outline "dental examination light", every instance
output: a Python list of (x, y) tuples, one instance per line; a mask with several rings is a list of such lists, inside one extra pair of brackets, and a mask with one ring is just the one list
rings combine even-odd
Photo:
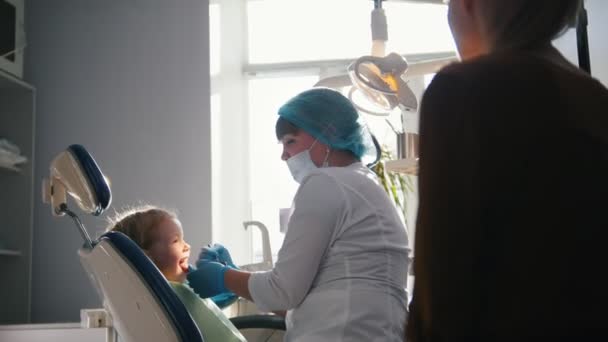
[[(383, 116), (387, 116), (396, 108), (407, 111), (417, 111), (418, 101), (415, 95), (405, 80), (437, 72), (442, 67), (458, 59), (455, 57), (441, 58), (413, 64), (409, 64), (403, 56), (393, 52), (386, 55), (386, 43), (388, 39), (387, 21), (382, 5), (382, 0), (374, 0), (374, 8), (371, 14), (372, 46), (370, 55), (361, 57), (351, 63), (347, 68), (347, 73), (343, 75), (331, 76), (322, 79), (314, 85), (333, 88), (342, 88), (352, 86), (347, 94), (358, 110), (368, 114)], [(434, 3), (444, 3), (441, 1), (426, 1), (415, 1), (415, 2)]]
[(92, 241), (78, 217), (68, 208), (67, 201), (68, 194), (84, 212), (97, 216), (110, 206), (111, 200), (111, 192), (107, 181), (101, 172), (96, 162), (83, 146), (75, 144), (70, 146), (51, 161), (49, 178), (43, 179), (42, 190), (43, 203), (51, 204), (53, 216), (62, 216), (66, 214), (72, 218), (78, 227), (86, 246), (92, 248)]

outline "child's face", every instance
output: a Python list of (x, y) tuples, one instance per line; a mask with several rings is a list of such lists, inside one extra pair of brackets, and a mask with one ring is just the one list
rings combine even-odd
[(148, 255), (167, 279), (167, 280), (177, 282), (185, 282), (188, 270), (188, 260), (190, 253), (190, 245), (184, 241), (182, 228), (180, 223), (177, 219), (173, 219), (166, 217), (159, 223), (154, 232), (156, 238), (149, 249), (146, 251)]

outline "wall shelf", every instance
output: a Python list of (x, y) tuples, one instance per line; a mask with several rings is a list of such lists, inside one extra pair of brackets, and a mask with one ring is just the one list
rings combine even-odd
[(386, 170), (393, 172), (397, 172), (406, 174), (417, 175), (418, 171), (418, 158), (407, 158), (405, 159), (401, 159), (389, 161), (386, 162)]
[(21, 256), (22, 253), (21, 252), (16, 250), (0, 249), (0, 256)]
[(35, 90), (33, 86), (14, 76), (0, 69), (0, 89), (4, 90), (9, 89), (26, 89), (31, 91)]
[[(5, 167), (0, 167), (0, 220), (0, 236), (4, 237), (0, 249), (0, 273), (11, 275), (0, 282), (0, 325), (30, 322), (30, 286), (33, 209), (35, 194), (33, 190), (34, 181), (33, 170), (34, 161), (35, 95), (35, 88), (24, 81), (0, 70), (0, 137), (19, 147), (20, 154), (29, 161), (16, 166), (20, 171), (15, 171)], [(2, 341), (7, 340), (0, 337)]]
[(14, 168), (10, 167), (0, 164), (0, 170), (3, 170), (7, 172), (15, 173), (19, 173), (20, 171), (20, 169), (18, 168)]

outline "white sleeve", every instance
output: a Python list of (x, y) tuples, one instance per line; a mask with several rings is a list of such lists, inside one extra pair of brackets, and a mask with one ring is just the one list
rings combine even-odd
[(324, 255), (329, 246), (334, 231), (342, 220), (346, 203), (343, 192), (334, 179), (322, 173), (312, 175), (303, 181), (294, 199), (293, 212), (288, 224), (288, 228), (283, 245), (279, 252), (277, 261), (272, 271), (253, 273), (249, 279), (248, 285), (251, 296), (258, 307), (263, 311), (288, 310), (298, 306), (305, 298), (318, 271), (319, 266)]

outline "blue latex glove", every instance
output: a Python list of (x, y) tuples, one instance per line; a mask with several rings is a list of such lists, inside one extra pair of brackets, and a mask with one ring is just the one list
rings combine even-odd
[(230, 267), (234, 269), (239, 269), (233, 262), (229, 252), (223, 245), (216, 243), (212, 246), (210, 245), (201, 249), (198, 260), (201, 261), (212, 261), (221, 263)]
[[(220, 309), (224, 309), (224, 308), (229, 306), (238, 300), (239, 296), (230, 291), (226, 291), (228, 292), (221, 293), (210, 298)], [(193, 272), (197, 269), (190, 265), (189, 266), (189, 273)]]
[(220, 309), (223, 309), (234, 303), (239, 297), (235, 294), (232, 292), (226, 292), (214, 296), (210, 298)]
[(202, 298), (208, 298), (228, 291), (225, 286), (224, 281), (224, 273), (230, 268), (218, 262), (206, 261), (199, 261), (197, 264), (197, 269), (191, 269), (187, 276), (188, 282), (195, 292)]

